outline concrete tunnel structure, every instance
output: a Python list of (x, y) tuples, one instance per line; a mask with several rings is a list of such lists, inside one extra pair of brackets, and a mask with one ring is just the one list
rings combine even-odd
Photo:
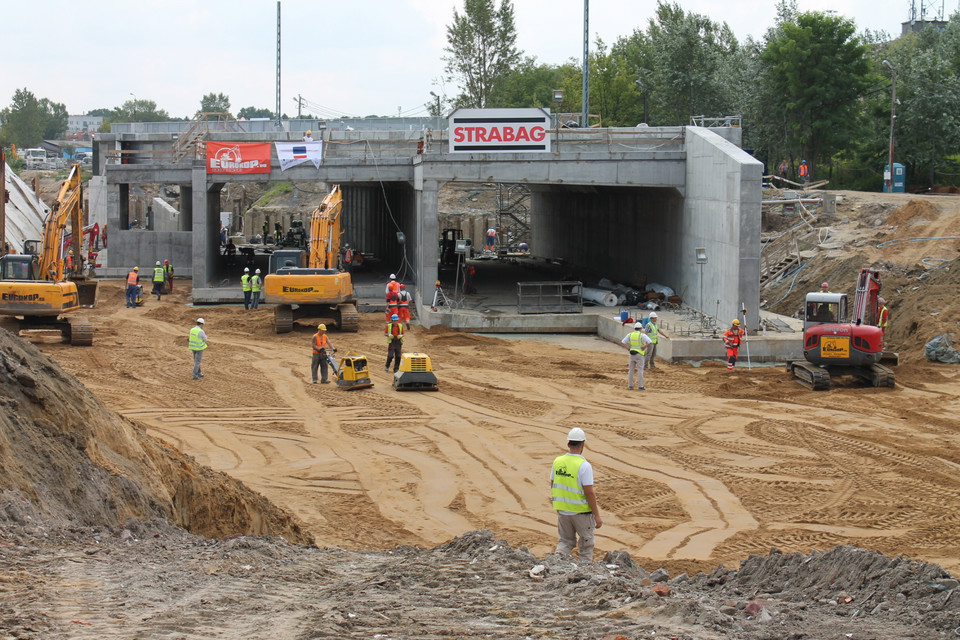
[[(537, 255), (561, 259), (568, 265), (606, 274), (611, 279), (628, 283), (645, 280), (670, 285), (687, 305), (722, 319), (737, 317), (742, 303), (748, 309), (747, 327), (758, 327), (762, 164), (738, 147), (739, 128), (655, 127), (552, 130), (550, 152), (451, 153), (445, 135), (424, 131), (325, 131), (322, 165), (303, 164), (281, 171), (274, 148), (269, 175), (208, 175), (200, 150), (177, 152), (184, 140), (174, 132), (99, 134), (95, 144), (94, 178), (91, 182), (91, 220), (109, 224), (109, 251), (101, 276), (123, 276), (133, 264), (145, 265), (170, 257), (181, 275), (192, 276), (195, 304), (230, 301), (229, 290), (219, 286), (219, 233), (222, 189), (226, 183), (277, 181), (340, 184), (344, 194), (343, 236), (352, 245), (374, 253), (387, 264), (405, 264), (407, 277), (415, 284), (418, 310), (429, 307), (438, 270), (438, 193), (449, 182), (523, 183), (531, 187), (531, 247)], [(180, 213), (167, 230), (129, 229), (129, 195), (141, 184), (179, 185)], [(284, 131), (210, 131), (202, 139), (223, 142), (299, 141), (300, 133)], [(696, 262), (696, 248), (704, 248), (709, 262), (703, 267)]]

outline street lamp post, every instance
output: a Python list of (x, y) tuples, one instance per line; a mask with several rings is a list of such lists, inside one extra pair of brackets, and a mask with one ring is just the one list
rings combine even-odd
[(134, 93), (131, 92), (130, 94), (133, 98), (132, 114), (132, 118), (135, 122), (136, 116), (136, 112), (137, 104), (136, 106), (137, 99)]
[(895, 173), (894, 168), (894, 129), (896, 114), (896, 103), (897, 105), (896, 92), (897, 68), (892, 65), (888, 60), (883, 60), (881, 64), (891, 70), (892, 74), (892, 86), (891, 109), (890, 125), (889, 144), (889, 159), (888, 164), (889, 174), (885, 176), (885, 180), (888, 192), (893, 192), (894, 188)]

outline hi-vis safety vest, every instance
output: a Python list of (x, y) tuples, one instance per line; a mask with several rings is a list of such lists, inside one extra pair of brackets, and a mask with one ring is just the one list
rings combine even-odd
[(166, 279), (165, 276), (163, 267), (155, 267), (154, 271), (153, 282), (162, 282)]
[(887, 328), (889, 311), (885, 305), (881, 307), (878, 317), (878, 321), (877, 326), (883, 329)]
[(250, 279), (251, 287), (253, 292), (261, 292), (261, 279), (259, 275), (255, 275)]
[(208, 345), (201, 337), (200, 334), (202, 330), (198, 325), (190, 330), (189, 348), (194, 351), (201, 351), (206, 349)]
[(135, 271), (128, 272), (127, 281), (127, 285), (134, 285), (138, 284), (139, 273)]
[(638, 351), (641, 355), (645, 355), (646, 345), (642, 341), (642, 334), (639, 330), (635, 330), (629, 335), (630, 349), (632, 351)]
[(399, 322), (395, 323), (390, 322), (386, 326), (385, 333), (388, 343), (391, 343), (395, 339), (402, 342), (404, 332), (402, 323)]
[(242, 291), (246, 292), (247, 291), (251, 291), (250, 276), (245, 273), (241, 277)]
[(326, 334), (322, 334), (318, 332), (314, 334), (313, 339), (313, 353), (319, 353), (324, 350), (329, 346), (329, 342)]
[(658, 327), (656, 323), (651, 320), (648, 325), (648, 333), (650, 337), (653, 344), (658, 344), (659, 331)]
[(586, 461), (583, 457), (570, 454), (564, 454), (555, 459), (553, 465), (552, 500), (553, 507), (557, 510), (568, 511), (578, 513), (589, 513), (591, 509), (588, 503), (584, 492), (578, 481), (579, 468)]

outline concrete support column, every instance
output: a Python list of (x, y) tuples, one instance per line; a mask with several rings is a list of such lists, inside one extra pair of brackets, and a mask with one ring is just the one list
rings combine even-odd
[(194, 258), (193, 265), (193, 288), (202, 288), (207, 286), (214, 271), (214, 259), (216, 248), (211, 252), (207, 218), (208, 202), (207, 175), (205, 165), (193, 166), (192, 173), (192, 199), (191, 197), (192, 211), (201, 213), (192, 217), (192, 250)]
[(439, 232), (439, 190), (443, 184), (436, 180), (423, 180), (422, 165), (418, 165), (415, 169), (415, 188), (416, 214), (415, 227), (419, 241), (414, 259), (415, 268), (417, 272), (417, 286), (414, 296), (417, 307), (417, 317), (424, 318), (423, 310), (432, 304), (438, 272), (439, 250), (438, 246)]

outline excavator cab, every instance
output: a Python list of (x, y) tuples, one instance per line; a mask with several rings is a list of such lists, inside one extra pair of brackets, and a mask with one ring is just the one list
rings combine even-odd
[(25, 254), (9, 254), (0, 257), (0, 280), (22, 280), (27, 281), (36, 279), (35, 269), (36, 261), (33, 256)]

